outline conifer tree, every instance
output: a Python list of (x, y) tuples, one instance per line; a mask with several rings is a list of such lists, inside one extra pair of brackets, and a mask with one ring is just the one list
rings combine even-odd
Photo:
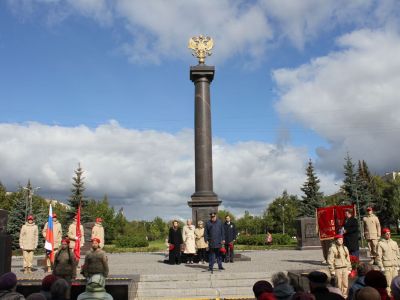
[(307, 179), (300, 191), (304, 192), (305, 196), (302, 196), (302, 200), (300, 203), (300, 212), (301, 216), (315, 217), (315, 212), (316, 208), (323, 206), (323, 193), (319, 191), (320, 187), (319, 185), (320, 181), (314, 171), (314, 167), (310, 158), (306, 171)]
[(71, 221), (76, 214), (79, 205), (81, 205), (81, 223), (91, 221), (85, 209), (88, 204), (88, 199), (84, 195), (85, 188), (84, 185), (84, 179), (83, 174), (84, 172), (79, 162), (78, 167), (74, 172), (75, 176), (71, 179), (73, 179), (71, 194), (68, 201), (71, 208), (69, 214), (69, 220)]
[(12, 249), (19, 249), (19, 236), (22, 225), (24, 225), (26, 221), (25, 211), (26, 209), (26, 193), (21, 186), (18, 191), (12, 195), (13, 199), (13, 206), (8, 217), (7, 232), (11, 235), (12, 239)]
[(373, 201), (371, 189), (371, 181), (372, 179), (368, 169), (368, 167), (365, 161), (360, 161), (359, 159), (358, 164), (358, 170), (356, 176), (357, 187), (359, 188), (358, 193), (360, 209), (360, 213), (362, 217), (364, 215), (366, 214), (366, 208), (369, 206), (373, 205)]
[(349, 154), (348, 152), (347, 155), (345, 159), (344, 172), (344, 176), (343, 184), (341, 188), (344, 192), (347, 198), (347, 203), (350, 204), (356, 204), (358, 199), (358, 190), (356, 174), (354, 169), (355, 167)]

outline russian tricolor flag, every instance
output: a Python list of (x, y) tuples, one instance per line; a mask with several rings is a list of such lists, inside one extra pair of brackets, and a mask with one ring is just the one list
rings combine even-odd
[(54, 260), (54, 243), (53, 224), (53, 216), (51, 203), (49, 209), (48, 223), (46, 235), (45, 248), (48, 255), (50, 258), (50, 260), (53, 264)]

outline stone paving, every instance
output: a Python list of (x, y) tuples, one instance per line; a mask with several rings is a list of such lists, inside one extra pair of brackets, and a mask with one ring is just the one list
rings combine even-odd
[[(266, 272), (270, 276), (274, 273), (279, 271), (296, 270), (323, 269), (328, 268), (320, 263), (323, 259), (321, 250), (266, 250), (264, 251), (244, 251), (240, 253), (250, 257), (252, 261), (239, 261), (232, 264), (230, 263), (224, 264), (225, 269), (224, 273)], [(184, 264), (171, 266), (162, 262), (165, 258), (164, 253), (125, 253), (117, 254), (108, 254), (110, 272), (110, 276), (140, 274), (140, 275), (163, 274), (174, 274), (197, 273), (207, 272), (208, 265), (203, 265), (199, 264), (189, 265)], [(43, 278), (45, 273), (40, 267), (30, 275), (24, 275), (22, 272), (22, 257), (13, 257), (12, 264), (12, 271), (18, 275), (18, 278)], [(83, 265), (83, 259), (79, 264)], [(35, 257), (34, 264), (37, 258), (41, 257)]]

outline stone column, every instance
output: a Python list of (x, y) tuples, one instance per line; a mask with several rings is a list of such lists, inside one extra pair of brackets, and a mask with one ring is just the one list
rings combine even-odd
[(208, 221), (210, 211), (217, 211), (221, 202), (218, 198), (217, 194), (213, 191), (212, 149), (211, 117), (210, 94), (210, 84), (213, 80), (215, 69), (213, 66), (209, 66), (202, 64), (190, 67), (190, 79), (194, 82), (195, 88), (195, 192), (191, 197), (192, 201), (187, 202), (192, 209), (192, 218), (196, 225), (199, 220)]

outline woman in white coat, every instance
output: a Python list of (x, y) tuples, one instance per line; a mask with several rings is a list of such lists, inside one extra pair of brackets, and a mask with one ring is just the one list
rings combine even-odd
[(189, 219), (187, 221), (187, 225), (184, 226), (182, 231), (182, 235), (184, 244), (184, 253), (187, 255), (189, 264), (193, 264), (193, 258), (196, 252), (195, 240), (195, 236), (194, 231), (195, 231), (195, 227), (196, 226), (192, 225), (192, 221), (193, 220)]

